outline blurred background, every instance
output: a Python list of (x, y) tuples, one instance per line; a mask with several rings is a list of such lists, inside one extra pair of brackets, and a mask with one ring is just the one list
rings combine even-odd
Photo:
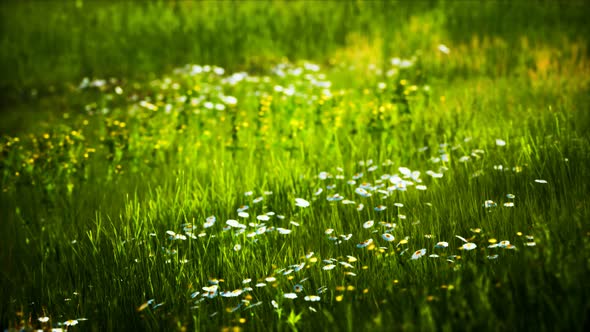
[(243, 70), (256, 72), (285, 60), (310, 60), (328, 66), (340, 63), (385, 66), (391, 56), (409, 57), (442, 44), (453, 50), (455, 57), (442, 65), (440, 59), (424, 57), (422, 66), (433, 76), (448, 81), (476, 76), (507, 77), (524, 74), (523, 69), (555, 68), (554, 62), (576, 63), (587, 56), (590, 26), (587, 22), (588, 4), (582, 1), (436, 1), (432, 0), (408, 1), (98, 1), (72, 0), (68, 1), (13, 1), (0, 3), (0, 109), (0, 129), (4, 134), (18, 131), (30, 122), (24, 112), (31, 111), (39, 117), (44, 113), (77, 106), (58, 98), (76, 87), (83, 78), (123, 78), (127, 80), (142, 80), (157, 77), (187, 63), (219, 65), (230, 71)]

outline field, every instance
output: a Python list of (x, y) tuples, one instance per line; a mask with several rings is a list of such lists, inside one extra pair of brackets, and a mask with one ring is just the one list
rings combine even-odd
[(586, 22), (590, 6), (584, 2), (470, 1), (365, 2), (297, 1), (172, 1), (104, 2), (78, 1), (29, 1), (0, 4), (0, 99), (0, 331), (105, 331), (152, 330), (175, 331), (310, 331), (460, 331), (482, 330), (581, 331), (590, 329), (590, 24)]

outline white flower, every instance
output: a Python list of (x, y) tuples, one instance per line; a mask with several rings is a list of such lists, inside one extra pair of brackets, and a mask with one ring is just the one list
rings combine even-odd
[(302, 207), (305, 208), (310, 206), (310, 204), (307, 200), (300, 198), (296, 198), (295, 201), (296, 206)]
[(413, 260), (419, 259), (420, 258), (425, 255), (427, 250), (424, 248), (419, 250), (418, 250), (415, 252), (413, 254), (411, 258)]

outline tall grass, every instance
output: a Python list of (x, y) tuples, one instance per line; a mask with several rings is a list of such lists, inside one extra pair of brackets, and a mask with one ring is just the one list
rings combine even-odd
[[(24, 121), (17, 130), (8, 127), (0, 142), (1, 274), (0, 327), (5, 328), (55, 326), (69, 319), (86, 318), (67, 330), (218, 330), (222, 329), (279, 330), (584, 330), (589, 323), (589, 206), (588, 89), (587, 25), (579, 21), (579, 7), (545, 3), (541, 7), (497, 2), (473, 9), (471, 3), (421, 2), (417, 4), (369, 2), (223, 2), (67, 3), (29, 2), (2, 5), (3, 40), (6, 51), (1, 54), (5, 88), (26, 91), (28, 101), (16, 96), (15, 109), (50, 110), (42, 121), (37, 113), (14, 115), (12, 122)], [(419, 171), (426, 190), (391, 191), (386, 198), (372, 187), (370, 197), (360, 197), (354, 190), (364, 182), (379, 186), (383, 174), (401, 174), (400, 166)], [(276, 212), (265, 224), (293, 230), (288, 236), (271, 231), (254, 236), (223, 228), (229, 218), (247, 224), (268, 211)], [(244, 289), (244, 278), (252, 278), (251, 290), (234, 299), (193, 295), (218, 278), (221, 290)], [(225, 74), (189, 74), (194, 68), (172, 69), (191, 61), (225, 66)], [(269, 78), (231, 84), (224, 80), (238, 69)], [(117, 77), (96, 88), (76, 88), (83, 77)], [(381, 239), (386, 229), (380, 222), (396, 223), (393, 243)], [(277, 64), (302, 73), (282, 77), (269, 70)], [(305, 288), (294, 301), (283, 297), (298, 282)], [(495, 241), (509, 240), (517, 249), (487, 248)], [(409, 69), (391, 65), (391, 58), (412, 59)], [(336, 193), (356, 202), (348, 205), (326, 199)], [(310, 81), (331, 80), (331, 95)], [(321, 62), (319, 73), (299, 60), (311, 58)], [(319, 303), (303, 300), (324, 286)], [(477, 245), (473, 251), (459, 249), (464, 243), (456, 234)], [(238, 207), (247, 203), (249, 218), (237, 217)], [(412, 261), (412, 252), (425, 247), (428, 255)], [(311, 201), (307, 209), (294, 205), (298, 197)], [(542, 18), (549, 23), (533, 31), (530, 26)], [(301, 271), (282, 274), (302, 262), (307, 263)], [(207, 216), (218, 218), (212, 227), (204, 228)], [(224, 111), (212, 110), (205, 102), (224, 105)], [(193, 223), (195, 240), (182, 230)], [(353, 186), (346, 182), (361, 171), (363, 175)], [(371, 237), (374, 245), (360, 248), (356, 245)], [(433, 248), (439, 240), (450, 243), (447, 249)], [(189, 237), (173, 241), (169, 231)], [(52, 320), (44, 326), (37, 319), (45, 315)], [(439, 51), (439, 43), (450, 47), (450, 54)], [(376, 221), (372, 229), (362, 227), (368, 219)], [(295, 95), (277, 88), (295, 86)], [(322, 269), (333, 257), (335, 269)], [(335, 176), (322, 181), (322, 170)], [(428, 170), (444, 175), (440, 178), (428, 176)], [(218, 95), (237, 97), (237, 104)], [(49, 12), (47, 21), (33, 19)], [(486, 199), (498, 204), (486, 209)], [(30, 99), (33, 86), (40, 94)], [(352, 239), (338, 243), (348, 233)]]

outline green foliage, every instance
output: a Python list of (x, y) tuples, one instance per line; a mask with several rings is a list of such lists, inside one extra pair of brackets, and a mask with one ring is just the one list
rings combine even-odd
[[(588, 196), (590, 180), (589, 62), (585, 32), (577, 7), (492, 3), (473, 10), (474, 5), (445, 2), (392, 3), (378, 2), (112, 2), (75, 1), (2, 4), (2, 54), (3, 85), (12, 104), (4, 111), (0, 147), (0, 264), (2, 271), (0, 326), (11, 328), (46, 328), (79, 319), (69, 330), (362, 330), (584, 330), (589, 312), (590, 233)], [(528, 25), (542, 19), (550, 23), (537, 32)], [(296, 197), (309, 201), (309, 207), (297, 206)], [(516, 10), (501, 17), (506, 7)]]

